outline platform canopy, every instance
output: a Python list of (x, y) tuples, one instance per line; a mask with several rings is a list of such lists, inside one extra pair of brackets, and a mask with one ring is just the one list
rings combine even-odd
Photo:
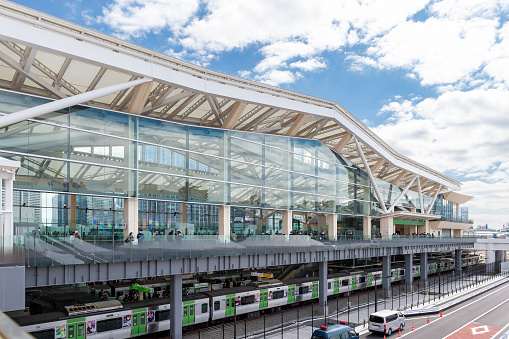
[[(203, 68), (189, 63), (7, 1), (1, 1), (0, 9), (0, 87), (53, 99), (60, 99), (113, 85), (146, 78), (154, 80), (83, 103), (91, 106), (193, 125), (205, 126), (313, 139), (320, 141), (365, 170), (367, 164), (374, 176), (402, 187), (419, 175), (422, 193), (432, 195), (440, 189), (460, 190), (460, 183), (435, 170), (414, 161), (396, 152), (338, 103), (290, 91)], [(362, 159), (356, 140), (359, 144), (366, 161)], [(417, 182), (409, 190), (418, 191)]]

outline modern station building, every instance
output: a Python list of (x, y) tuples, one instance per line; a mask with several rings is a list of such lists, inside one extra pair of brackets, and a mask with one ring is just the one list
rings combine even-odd
[(3, 200), (0, 235), (38, 234), (67, 237), (76, 228), (85, 237), (122, 237), (141, 228), (147, 235), (180, 231), (189, 235), (230, 235), (234, 230), (238, 238), (264, 233), (281, 234), (318, 232), (332, 237), (406, 235), (428, 233), (437, 236), (457, 236), (472, 225), (461, 218), (459, 206), (473, 198), (459, 193), (460, 183), (395, 151), (338, 103), (294, 92), (206, 69), (4, 0), (0, 5), (0, 155)]

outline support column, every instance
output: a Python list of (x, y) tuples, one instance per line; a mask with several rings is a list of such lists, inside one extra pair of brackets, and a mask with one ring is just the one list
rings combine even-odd
[(327, 292), (328, 284), (327, 286), (327, 281), (328, 265), (327, 261), (322, 261), (324, 262), (319, 262), (319, 287), (318, 285), (319, 293), (319, 303), (320, 313), (323, 312), (323, 315), (328, 315)]
[(123, 229), (123, 234), (125, 239), (128, 235), (132, 231), (134, 238), (138, 232), (139, 223), (138, 222), (138, 198), (124, 198), (124, 222), (125, 226)]
[(390, 297), (392, 296), (391, 292), (391, 256), (389, 255), (387, 256), (383, 256), (382, 261), (382, 280), (383, 292), (385, 297)]
[(456, 249), (455, 252), (455, 270), (456, 274), (462, 273), (461, 272), (461, 264), (462, 260), (461, 253), (461, 249)]
[(372, 227), (371, 220), (372, 218), (369, 216), (364, 216), (363, 219), (363, 236), (366, 238), (371, 238), (371, 231)]
[(412, 292), (413, 290), (413, 254), (406, 254), (404, 255), (405, 259), (405, 277), (406, 291), (408, 292)]
[(391, 237), (394, 232), (393, 217), (389, 216), (381, 216), (380, 219), (380, 230), (382, 237)]
[(180, 231), (184, 234), (185, 231), (187, 227), (187, 212), (186, 203), (180, 203), (179, 206), (178, 214), (179, 216), (179, 222), (176, 228), (176, 229)]
[(328, 233), (327, 231), (328, 239), (331, 240), (337, 240), (337, 214), (328, 214), (327, 217), (327, 221)]
[(426, 253), (420, 253), (420, 278), (423, 283), (424, 283), (424, 287), (427, 288), (428, 286), (428, 254)]
[[(10, 211), (4, 214), (4, 224), (3, 235), (14, 235), (13, 212), (13, 178), (11, 179), (6, 179), (4, 185), (5, 183), (5, 192), (4, 209)], [(11, 176), (14, 177), (14, 174)]]
[(282, 232), (284, 235), (288, 235), (290, 234), (292, 230), (292, 226), (293, 212), (290, 210), (283, 210), (282, 212), (281, 210), (282, 218)]
[(219, 205), (219, 210), (218, 223), (219, 221), (218, 231), (219, 239), (224, 243), (230, 242), (230, 224), (231, 220), (230, 215), (231, 207), (228, 205), (221, 205), (220, 207)]
[(76, 195), (72, 194), (71, 194), (69, 198), (69, 215), (68, 224), (69, 234), (72, 230), (73, 233), (76, 229), (77, 211), (76, 205), (77, 205), (76, 199)]
[(182, 338), (183, 311), (182, 304), (182, 275), (171, 275), (170, 280), (170, 337), (173, 339), (177, 339)]

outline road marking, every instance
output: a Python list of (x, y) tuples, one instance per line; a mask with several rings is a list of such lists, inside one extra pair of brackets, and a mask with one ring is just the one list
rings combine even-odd
[[(509, 301), (509, 299), (507, 299), (502, 302), (498, 304), (482, 314), (475, 318), (471, 320), (471, 321), (455, 331), (449, 334), (448, 336), (444, 337), (445, 338), (453, 338), (452, 335), (466, 327), (471, 325), (474, 321), (480, 318), (485, 315)], [(500, 330), (500, 328), (493, 327), (491, 328), (495, 328), (498, 330)], [(460, 338), (462, 337), (457, 337)]]
[[(509, 287), (509, 285), (508, 285), (498, 289), (498, 288), (494, 291), (482, 297), (477, 300), (473, 301), (466, 305), (458, 309), (444, 315), (443, 316), (442, 318), (438, 317), (437, 319), (430, 321), (430, 323), (417, 328), (416, 327), (414, 331), (404, 334), (402, 334), (402, 337), (409, 335), (410, 335), (423, 328), (452, 314), (462, 309), (480, 301), (485, 298), (495, 293), (499, 293), (502, 290), (508, 287)], [(459, 330), (459, 329), (454, 332), (450, 334), (450, 335), (454, 333)], [(503, 302), (504, 303), (509, 300), (509, 299)], [(467, 323), (466, 325), (462, 327), (464, 327), (468, 325)], [(473, 321), (477, 319), (477, 318), (473, 320), (471, 321)], [(481, 315), (482, 316), (485, 314)]]
[[(500, 330), (500, 331), (496, 333), (493, 337), (494, 338), (509, 327), (509, 323), (501, 329)], [(508, 339), (509, 337), (509, 331), (505, 333), (500, 339)]]
[(462, 339), (466, 338), (483, 339), (489, 339), (493, 337), (493, 333), (499, 332), (500, 328), (496, 327), (490, 326), (474, 323), (470, 323), (463, 327), (459, 330), (454, 332), (446, 337), (444, 338), (451, 339)]

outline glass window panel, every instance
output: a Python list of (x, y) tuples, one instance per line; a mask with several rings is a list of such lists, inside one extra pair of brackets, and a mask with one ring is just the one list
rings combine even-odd
[(316, 208), (316, 202), (319, 200), (315, 196), (298, 192), (294, 192), (293, 195), (293, 209), (306, 210), (315, 210)]
[(224, 140), (225, 136), (225, 131), (217, 129), (202, 128), (196, 127), (189, 127), (189, 150), (201, 153), (218, 156), (224, 156), (225, 148), (225, 144)]
[(15, 188), (22, 188), (37, 189), (53, 191), (67, 191), (67, 163), (63, 161), (16, 155), (5, 153), (0, 153), (0, 156), (13, 160), (20, 161), (21, 166), (16, 173)]
[(316, 191), (316, 186), (315, 186), (317, 179), (316, 177), (295, 173), (293, 173), (293, 191), (298, 191), (308, 193), (315, 193)]
[(316, 198), (317, 204), (316, 204), (318, 212), (319, 211), (330, 212), (334, 212), (335, 210), (336, 202), (334, 198), (329, 196), (317, 196)]
[(230, 161), (231, 171), (231, 181), (234, 182), (253, 185), (259, 186), (263, 185), (263, 166), (256, 166), (252, 164), (242, 162)]
[[(29, 153), (29, 143), (30, 127), (35, 125), (27, 121), (23, 121), (0, 129), (0, 149), (7, 151)], [(62, 157), (61, 153), (58, 157)]]
[(289, 152), (278, 149), (270, 147), (265, 147), (265, 165), (268, 167), (272, 167), (274, 168), (290, 170), (290, 162), (288, 161), (289, 157)]
[(337, 213), (350, 214), (354, 214), (355, 212), (355, 201), (351, 199), (339, 199), (337, 202)]
[[(263, 146), (261, 144), (247, 140), (235, 138), (232, 135), (231, 144), (231, 158), (237, 160), (248, 162), (255, 164), (263, 164), (262, 150)], [(264, 141), (260, 136), (260, 142)]]
[[(312, 175), (315, 175), (316, 173), (315, 163), (315, 159), (310, 157), (303, 156), (302, 154), (298, 153), (294, 153), (293, 156), (293, 170), (300, 173), (304, 173)], [(303, 150), (298, 150), (301, 151)]]
[(289, 199), (290, 194), (288, 191), (284, 191), (265, 189), (265, 207), (282, 208), (284, 209), (291, 208)]
[(265, 187), (269, 188), (292, 189), (289, 181), (292, 175), (288, 172), (280, 170), (273, 168), (265, 168)]
[(218, 180), (224, 180), (224, 159), (215, 157), (202, 155), (198, 154), (190, 153), (189, 156), (190, 157), (189, 162), (193, 162), (195, 164), (194, 169), (191, 165), (189, 171), (189, 176), (193, 177), (206, 178)]
[(335, 197), (336, 182), (331, 180), (327, 178), (319, 178), (317, 179), (318, 183), (318, 192), (316, 193), (330, 195)]
[(185, 200), (187, 199), (187, 188), (186, 184), (187, 180), (185, 177), (178, 177), (174, 175), (170, 175), (140, 171), (138, 173), (138, 188), (140, 197), (158, 197), (166, 199)]
[(262, 202), (262, 189), (258, 187), (253, 187), (234, 184), (230, 184), (231, 195), (230, 199), (232, 204), (242, 205), (257, 206), (261, 206)]
[(184, 125), (175, 124), (168, 122), (140, 117), (138, 117), (138, 140), (151, 143), (186, 150), (186, 145), (187, 131), (188, 127)]
[(205, 180), (199, 179), (189, 179), (189, 201), (195, 201), (217, 203), (226, 204), (225, 191), (226, 185), (225, 183)]
[(290, 149), (290, 138), (281, 136), (269, 135), (265, 135), (265, 143), (267, 146), (271, 146), (282, 150), (287, 151)]

